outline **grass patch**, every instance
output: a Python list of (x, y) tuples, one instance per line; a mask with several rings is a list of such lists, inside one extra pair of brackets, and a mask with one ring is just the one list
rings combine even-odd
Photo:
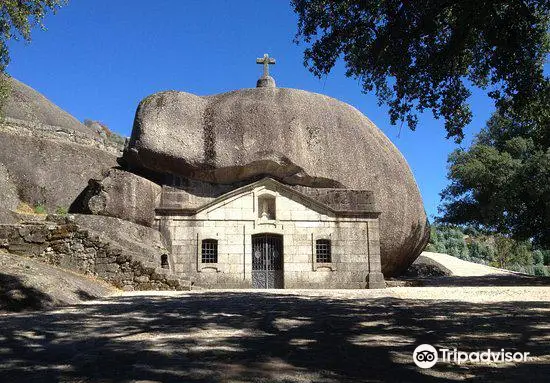
[(26, 214), (35, 214), (34, 210), (35, 209), (28, 204), (29, 203), (21, 202), (18, 206), (16, 210), (17, 213)]
[(55, 213), (55, 214), (64, 216), (68, 214), (68, 208), (59, 206), (59, 207), (56, 208)]
[(39, 216), (45, 215), (48, 213), (45, 205), (40, 203), (35, 205), (34, 207), (30, 205), (31, 204), (25, 202), (21, 202), (18, 206), (16, 210), (16, 212), (20, 214), (31, 215), (41, 215)]
[(34, 213), (39, 215), (43, 215), (47, 214), (47, 212), (46, 207), (42, 204), (36, 204), (34, 208)]

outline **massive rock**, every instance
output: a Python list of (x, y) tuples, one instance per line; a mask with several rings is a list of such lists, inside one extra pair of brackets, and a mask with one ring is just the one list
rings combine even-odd
[(159, 202), (162, 190), (161, 186), (147, 179), (126, 171), (118, 169), (111, 169), (107, 177), (100, 181), (91, 179), (88, 187), (81, 197), (82, 201), (78, 201), (79, 206), (75, 206), (73, 210), (82, 211), (94, 214), (118, 218), (122, 218), (125, 220), (149, 227), (153, 225), (155, 218), (155, 209)]
[[(59, 208), (67, 209), (87, 185), (90, 178), (102, 178), (111, 167), (116, 166), (117, 148), (105, 146), (100, 137), (80, 123), (73, 117), (55, 105), (38, 92), (10, 77), (11, 96), (7, 100), (3, 109), (3, 118), (0, 122), (0, 165), (9, 176), (10, 182), (15, 186), (19, 200), (31, 205), (42, 204), (51, 212)], [(0, 189), (10, 187), (3, 176), (0, 180)]]
[(122, 163), (134, 171), (152, 174), (170, 173), (192, 179), (224, 184), (229, 184), (261, 176), (270, 175), (288, 184), (318, 187), (342, 187), (373, 191), (380, 211), (382, 269), (386, 276), (398, 274), (413, 262), (425, 246), (429, 233), (426, 216), (420, 194), (408, 164), (395, 146), (368, 118), (351, 106), (326, 96), (293, 89), (269, 88), (258, 88), (241, 90), (209, 97), (200, 97), (187, 93), (171, 91), (154, 94), (141, 102), (137, 111), (132, 135)]
[(44, 125), (57, 128), (59, 130), (65, 130), (69, 132), (75, 131), (94, 138), (98, 136), (93, 131), (89, 129), (68, 113), (50, 101), (43, 95), (32, 88), (11, 77), (7, 78), (4, 77), (8, 83), (10, 91), (10, 95), (2, 110), (5, 118), (22, 121), (35, 126), (40, 126)]

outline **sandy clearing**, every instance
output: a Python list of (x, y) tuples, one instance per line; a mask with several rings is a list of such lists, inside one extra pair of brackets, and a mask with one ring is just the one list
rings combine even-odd
[[(50, 311), (0, 315), (0, 381), (82, 382), (141, 381), (164, 382), (335, 382), (468, 380), (493, 381), (545, 381), (550, 371), (550, 305), (547, 287), (518, 286), (514, 287), (446, 287), (394, 288), (383, 290), (223, 290), (180, 292), (133, 292)], [(423, 342), (439, 347), (472, 351), (508, 349), (531, 352), (533, 357), (526, 363), (463, 365), (440, 363), (430, 370), (421, 370), (412, 363), (412, 351)]]
[[(431, 300), (447, 300), (467, 302), (525, 302), (529, 301), (550, 302), (550, 286), (469, 286), (441, 287), (395, 287), (377, 290), (322, 290), (288, 289), (281, 290), (273, 289), (262, 290), (248, 289), (207, 290), (211, 292), (220, 293), (266, 294), (276, 296), (295, 295), (305, 299), (318, 297), (338, 299), (361, 299), (384, 298), (416, 299)], [(184, 297), (195, 296), (206, 293), (205, 289), (200, 291), (181, 292), (171, 291), (152, 291), (118, 292), (116, 296), (141, 297)], [(91, 301), (83, 304), (95, 304), (101, 302)]]

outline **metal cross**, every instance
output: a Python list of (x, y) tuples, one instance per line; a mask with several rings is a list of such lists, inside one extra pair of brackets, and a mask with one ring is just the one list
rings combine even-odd
[(269, 76), (269, 65), (273, 65), (276, 64), (276, 60), (273, 58), (269, 57), (268, 53), (264, 54), (263, 58), (257, 58), (256, 60), (257, 64), (263, 64), (264, 67), (263, 72), (263, 76), (264, 78)]

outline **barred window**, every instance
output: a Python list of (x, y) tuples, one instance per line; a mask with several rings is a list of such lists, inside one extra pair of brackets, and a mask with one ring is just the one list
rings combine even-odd
[(204, 263), (218, 263), (218, 241), (214, 239), (206, 239), (202, 241), (201, 262)]
[(327, 239), (320, 239), (316, 241), (316, 262), (319, 263), (330, 263), (332, 262), (331, 257), (331, 241)]

